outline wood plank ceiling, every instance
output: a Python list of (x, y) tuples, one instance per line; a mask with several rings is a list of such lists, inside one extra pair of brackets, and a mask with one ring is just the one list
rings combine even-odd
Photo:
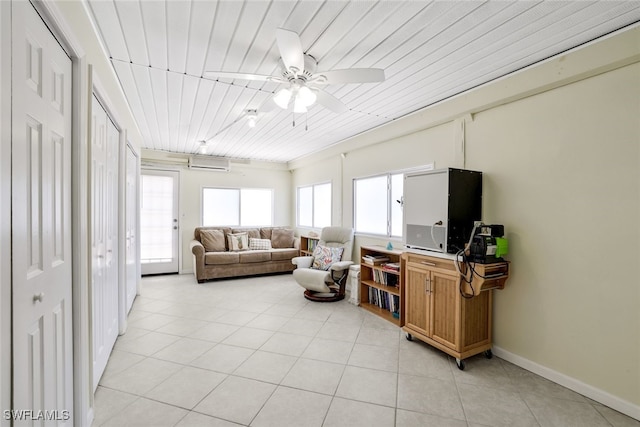
[[(393, 1), (291, 0), (214, 1), (192, 0), (88, 0), (89, 8), (142, 134), (145, 148), (180, 153), (196, 153), (201, 140), (208, 140), (208, 154), (232, 158), (284, 162), (299, 159), (355, 135), (632, 24), (640, 21), (640, 1)], [(316, 104), (305, 115), (276, 108), (266, 113), (262, 107), (282, 85), (270, 82), (202, 78), (206, 70), (279, 75), (279, 54), (276, 42), (276, 29), (280, 27), (299, 33), (304, 51), (318, 60), (318, 70), (371, 67), (385, 69), (386, 81), (379, 83), (328, 85), (326, 90), (347, 104), (349, 111), (338, 115)], [(249, 128), (244, 111), (258, 109), (256, 127)]]

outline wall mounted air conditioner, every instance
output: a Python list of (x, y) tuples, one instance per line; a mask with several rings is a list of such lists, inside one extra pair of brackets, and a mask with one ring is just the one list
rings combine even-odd
[(217, 171), (230, 171), (230, 160), (225, 158), (208, 156), (206, 155), (192, 155), (189, 159), (189, 163), (188, 165), (190, 169), (202, 170)]

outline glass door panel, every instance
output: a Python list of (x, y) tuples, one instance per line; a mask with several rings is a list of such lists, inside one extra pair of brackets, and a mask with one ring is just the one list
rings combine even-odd
[(178, 260), (179, 224), (178, 219), (178, 191), (179, 173), (174, 171), (143, 170), (141, 176), (141, 206), (140, 211), (141, 269), (143, 275), (150, 274), (177, 273), (179, 269)]

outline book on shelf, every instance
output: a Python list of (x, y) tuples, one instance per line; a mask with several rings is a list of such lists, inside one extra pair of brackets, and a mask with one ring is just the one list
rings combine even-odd
[(389, 258), (383, 255), (371, 255), (370, 254), (362, 256), (362, 261), (367, 264), (372, 265), (379, 265), (389, 261)]
[(398, 287), (398, 276), (395, 274), (390, 274), (382, 270), (373, 270), (373, 279), (375, 283), (381, 284), (387, 286), (391, 286)]
[(379, 289), (373, 288), (369, 288), (369, 303), (392, 313), (399, 313), (400, 307), (400, 301), (399, 296), (391, 294), (388, 292)]
[(307, 249), (309, 252), (313, 252), (317, 246), (318, 245), (318, 241), (317, 239), (309, 238), (307, 241)]

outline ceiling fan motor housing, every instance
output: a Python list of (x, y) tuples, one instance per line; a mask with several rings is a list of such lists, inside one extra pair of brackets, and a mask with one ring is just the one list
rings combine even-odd
[(279, 63), (282, 70), (282, 77), (290, 82), (299, 79), (305, 82), (310, 81), (317, 69), (317, 63), (316, 59), (309, 55), (304, 54), (304, 70), (297, 70), (287, 69), (281, 57)]

